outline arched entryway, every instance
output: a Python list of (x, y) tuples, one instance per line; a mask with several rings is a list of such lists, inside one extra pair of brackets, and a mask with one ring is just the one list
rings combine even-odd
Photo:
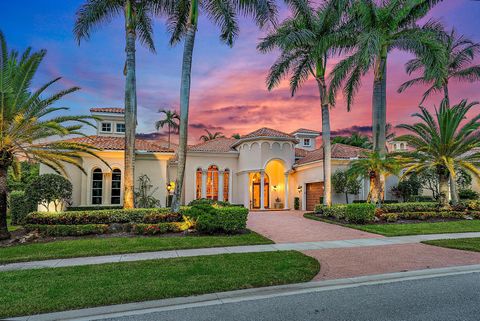
[(269, 197), (270, 191), (269, 180), (268, 175), (259, 172), (252, 174), (251, 185), (251, 192), (252, 208), (256, 209), (260, 209), (262, 206), (261, 205), (262, 194), (261, 192), (262, 184), (261, 180), (263, 175), (263, 181), (264, 191), (263, 195), (264, 197), (263, 208), (269, 208)]
[(284, 161), (280, 159), (270, 159), (265, 165), (263, 170), (250, 173), (250, 207), (253, 209), (288, 209), (288, 180), (289, 172), (285, 165)]

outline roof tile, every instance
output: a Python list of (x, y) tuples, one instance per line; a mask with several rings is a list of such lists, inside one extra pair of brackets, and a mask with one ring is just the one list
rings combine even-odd
[(110, 113), (119, 113), (124, 114), (124, 108), (108, 107), (106, 108), (92, 108), (91, 107), (90, 112), (95, 113), (93, 112)]
[[(364, 157), (362, 153), (368, 152), (368, 150), (363, 148), (342, 144), (337, 143), (332, 145), (332, 159), (341, 159), (360, 158)], [(297, 161), (296, 164), (299, 165), (305, 164), (321, 160), (323, 159), (323, 150), (324, 149), (320, 148), (313, 151), (309, 152), (302, 158)]]
[[(77, 137), (65, 140), (65, 141), (70, 142), (75, 142), (80, 143), (89, 144), (97, 148), (105, 150), (124, 150), (125, 144), (125, 137), (100, 136), (92, 135), (94, 136)], [(174, 152), (174, 148), (168, 148), (168, 146), (163, 146), (162, 147), (163, 143), (160, 144), (153, 141), (146, 140), (137, 138), (135, 141), (135, 146), (136, 150), (140, 151), (155, 152)]]
[(213, 152), (228, 152), (235, 151), (235, 150), (232, 146), (237, 140), (237, 139), (222, 137), (220, 137), (215, 139), (211, 140), (198, 144), (190, 146), (189, 146), (188, 150), (190, 151)]

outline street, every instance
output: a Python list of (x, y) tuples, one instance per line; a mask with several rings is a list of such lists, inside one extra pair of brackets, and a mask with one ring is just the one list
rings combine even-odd
[(466, 274), (374, 285), (370, 285), (311, 293), (276, 297), (265, 299), (166, 311), (109, 319), (113, 321), (155, 320), (170, 321), (225, 321), (229, 320), (242, 321), (280, 321), (284, 320), (313, 321), (437, 321), (476, 321), (480, 319), (480, 273)]

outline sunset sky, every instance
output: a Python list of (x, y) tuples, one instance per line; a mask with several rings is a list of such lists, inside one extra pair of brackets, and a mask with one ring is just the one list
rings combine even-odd
[[(191, 100), (190, 129), (190, 143), (197, 142), (204, 128), (230, 135), (234, 133), (245, 134), (260, 127), (269, 127), (288, 132), (300, 127), (321, 130), (320, 112), (317, 92), (313, 83), (309, 82), (292, 99), (286, 81), (278, 89), (268, 92), (265, 85), (265, 77), (277, 54), (263, 55), (256, 51), (257, 40), (265, 33), (246, 19), (242, 19), (240, 37), (232, 49), (220, 42), (218, 29), (205, 19), (200, 19), (194, 54)], [(3, 2), (0, 29), (5, 33), (9, 47), (22, 51), (28, 46), (38, 49), (47, 49), (48, 53), (37, 77), (35, 85), (42, 84), (55, 77), (62, 76), (64, 80), (55, 88), (59, 90), (72, 86), (80, 86), (82, 90), (67, 97), (61, 104), (70, 107), (72, 114), (86, 114), (91, 107), (123, 107), (124, 78), (122, 73), (124, 62), (124, 37), (123, 22), (120, 18), (96, 30), (89, 41), (77, 45), (73, 38), (72, 31), (76, 11), (83, 1), (79, 0), (60, 1), (56, 0), (18, 0)], [(157, 19), (155, 26), (156, 56), (137, 45), (137, 83), (139, 127), (137, 132), (146, 133), (155, 131), (154, 124), (159, 117), (157, 111), (161, 108), (179, 108), (180, 71), (183, 42), (173, 48), (168, 45), (168, 36), (162, 19)], [(416, 110), (421, 96), (425, 88), (413, 88), (402, 95), (396, 92), (401, 83), (409, 79), (404, 70), (404, 63), (412, 56), (397, 52), (391, 52), (388, 63), (388, 122), (395, 124), (412, 121), (409, 116)], [(465, 0), (446, 0), (432, 10), (430, 16), (441, 20), (449, 30), (453, 25), (458, 32), (480, 42), (480, 2)], [(363, 78), (363, 86), (357, 97), (352, 111), (348, 112), (341, 96), (332, 112), (332, 129), (338, 133), (348, 132), (354, 129), (366, 132), (371, 124), (371, 76)], [(450, 89), (453, 102), (461, 98), (480, 101), (480, 84), (452, 84)], [(427, 107), (437, 104), (440, 100), (436, 97), (426, 102)], [(288, 10), (281, 4), (281, 18), (288, 16)]]

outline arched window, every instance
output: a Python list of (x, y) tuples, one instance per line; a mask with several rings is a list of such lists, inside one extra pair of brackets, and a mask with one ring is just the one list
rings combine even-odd
[(101, 169), (98, 168), (93, 171), (92, 178), (92, 204), (96, 205), (101, 204), (102, 204), (103, 192), (103, 174)]
[(121, 170), (117, 169), (114, 169), (112, 173), (111, 197), (111, 204), (121, 204)]
[(405, 149), (405, 144), (403, 143), (400, 144), (400, 148), (401, 150)]
[(224, 201), (228, 202), (229, 200), (229, 181), (230, 173), (229, 169), (225, 169), (223, 178), (224, 176), (223, 193), (223, 197)]
[(202, 198), (202, 169), (200, 168), (198, 168), (196, 172), (196, 199), (198, 199)]
[(207, 175), (207, 185), (206, 198), (214, 200), (218, 200), (218, 167), (214, 165), (213, 165), (208, 168)]

